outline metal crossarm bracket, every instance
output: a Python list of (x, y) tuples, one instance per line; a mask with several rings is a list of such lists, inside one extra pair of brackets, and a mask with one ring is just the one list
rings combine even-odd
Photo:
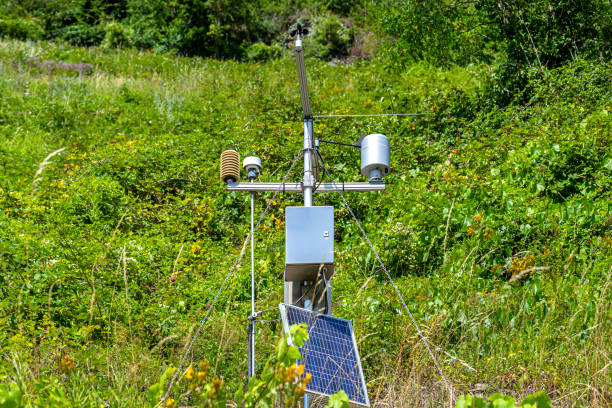
[[(254, 182), (252, 183), (241, 182), (237, 183), (227, 183), (227, 191), (263, 192), (275, 192), (275, 191), (291, 193), (303, 193), (304, 185), (300, 182), (278, 183), (272, 183)], [(344, 191), (351, 192), (383, 191), (386, 187), (386, 183), (354, 182), (349, 182), (345, 183), (339, 182), (327, 182), (318, 184), (317, 183), (316, 192), (335, 192)]]

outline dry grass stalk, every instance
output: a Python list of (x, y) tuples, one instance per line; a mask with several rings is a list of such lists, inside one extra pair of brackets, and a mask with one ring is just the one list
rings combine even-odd
[(51, 160), (53, 157), (63, 152), (67, 148), (63, 147), (54, 151), (47, 156), (45, 158), (39, 165), (33, 179), (32, 184), (32, 193), (36, 192), (36, 185), (42, 180), (41, 175), (44, 170), (48, 165), (52, 163)]

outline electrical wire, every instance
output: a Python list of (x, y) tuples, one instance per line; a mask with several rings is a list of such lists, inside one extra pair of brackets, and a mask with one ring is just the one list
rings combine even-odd
[(317, 139), (320, 142), (333, 144), (345, 146), (350, 147), (354, 147), (360, 149), (360, 146), (358, 145), (346, 143), (340, 142)]
[[(228, 279), (234, 271), (237, 265), (240, 261), (251, 238), (251, 233), (250, 231), (243, 244), (242, 249), (230, 268), (217, 292), (204, 317), (200, 323), (184, 354), (178, 367), (175, 371), (164, 396), (160, 401), (159, 405), (162, 405), (167, 399), (170, 393), (178, 375), (184, 365), (185, 361), (209, 316), (211, 311), (214, 306)], [(269, 200), (267, 205), (254, 228), (255, 232), (263, 220), (267, 212), (281, 190), (280, 186), (279, 189), (274, 192), (273, 197)], [(292, 171), (299, 157), (303, 154), (303, 150), (300, 150), (282, 180), (281, 185), (283, 185), (286, 179)]]
[[(343, 195), (342, 191), (338, 190), (338, 192), (344, 204), (350, 213), (360, 230), (363, 236), (382, 268), (394, 289), (417, 331), (422, 342), (425, 346), (435, 365), (437, 370), (444, 382), (451, 399), (454, 404), (455, 400), (453, 390), (436, 359), (426, 339), (414, 317), (410, 311), (404, 299), (379, 255), (369, 238), (361, 224), (355, 215), (352, 209)], [(333, 181), (333, 180), (322, 160), (322, 166), (329, 179)]]
[[(314, 147), (315, 152), (319, 158), (324, 168), (324, 166), (323, 160), (318, 150), (318, 148)], [(315, 187), (313, 192), (316, 192), (318, 188), (319, 188), (323, 181), (323, 177), (322, 176), (319, 182)], [(331, 178), (330, 181), (332, 181)]]

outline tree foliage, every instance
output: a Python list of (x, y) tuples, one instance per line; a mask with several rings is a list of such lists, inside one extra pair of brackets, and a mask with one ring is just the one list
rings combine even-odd
[(582, 58), (608, 61), (612, 55), (610, 40), (612, 36), (612, 4), (605, 0), (572, 1), (568, 0), (502, 0), (496, 1), (482, 0), (462, 1), (436, 0), (432, 1), (412, 0), (388, 1), (379, 10), (383, 27), (394, 39), (387, 49), (392, 65), (404, 66), (418, 60), (424, 60), (434, 65), (443, 66), (481, 62), (489, 62), (497, 56), (501, 63), (495, 74), (491, 89), (491, 97), (497, 104), (506, 104), (526, 87), (529, 70), (536, 69), (542, 73), (547, 69), (555, 68), (571, 60)]
[(23, 1), (1, 0), (0, 8), (7, 17), (0, 20), (0, 35), (23, 39), (60, 39), (74, 45), (89, 46), (103, 44), (109, 47), (134, 47), (184, 55), (224, 58), (248, 59), (252, 57), (256, 60), (266, 56), (270, 58), (277, 56), (279, 52), (263, 53), (260, 45), (250, 50), (251, 45), (260, 44), (276, 47), (287, 42), (287, 29), (303, 14), (307, 16), (317, 33), (317, 56), (327, 59), (348, 54), (351, 36), (345, 25), (350, 19), (346, 16), (359, 10), (361, 3), (307, 1), (303, 3), (289, 0), (278, 0), (274, 2), (237, 0), (169, 0), (117, 0), (108, 2), (99, 0), (52, 0), (48, 1), (28, 0)]

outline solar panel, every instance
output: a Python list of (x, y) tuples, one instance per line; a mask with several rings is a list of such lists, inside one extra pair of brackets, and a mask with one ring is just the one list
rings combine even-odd
[(302, 359), (297, 363), (305, 365), (305, 372), (312, 374), (311, 382), (306, 386), (306, 393), (329, 396), (341, 390), (347, 394), (351, 403), (369, 407), (369, 401), (352, 326), (350, 321), (336, 317), (322, 314), (298, 307), (281, 303), (280, 308), (285, 333), (290, 333), (289, 327), (294, 324), (305, 323), (308, 327), (309, 340), (300, 349)]

